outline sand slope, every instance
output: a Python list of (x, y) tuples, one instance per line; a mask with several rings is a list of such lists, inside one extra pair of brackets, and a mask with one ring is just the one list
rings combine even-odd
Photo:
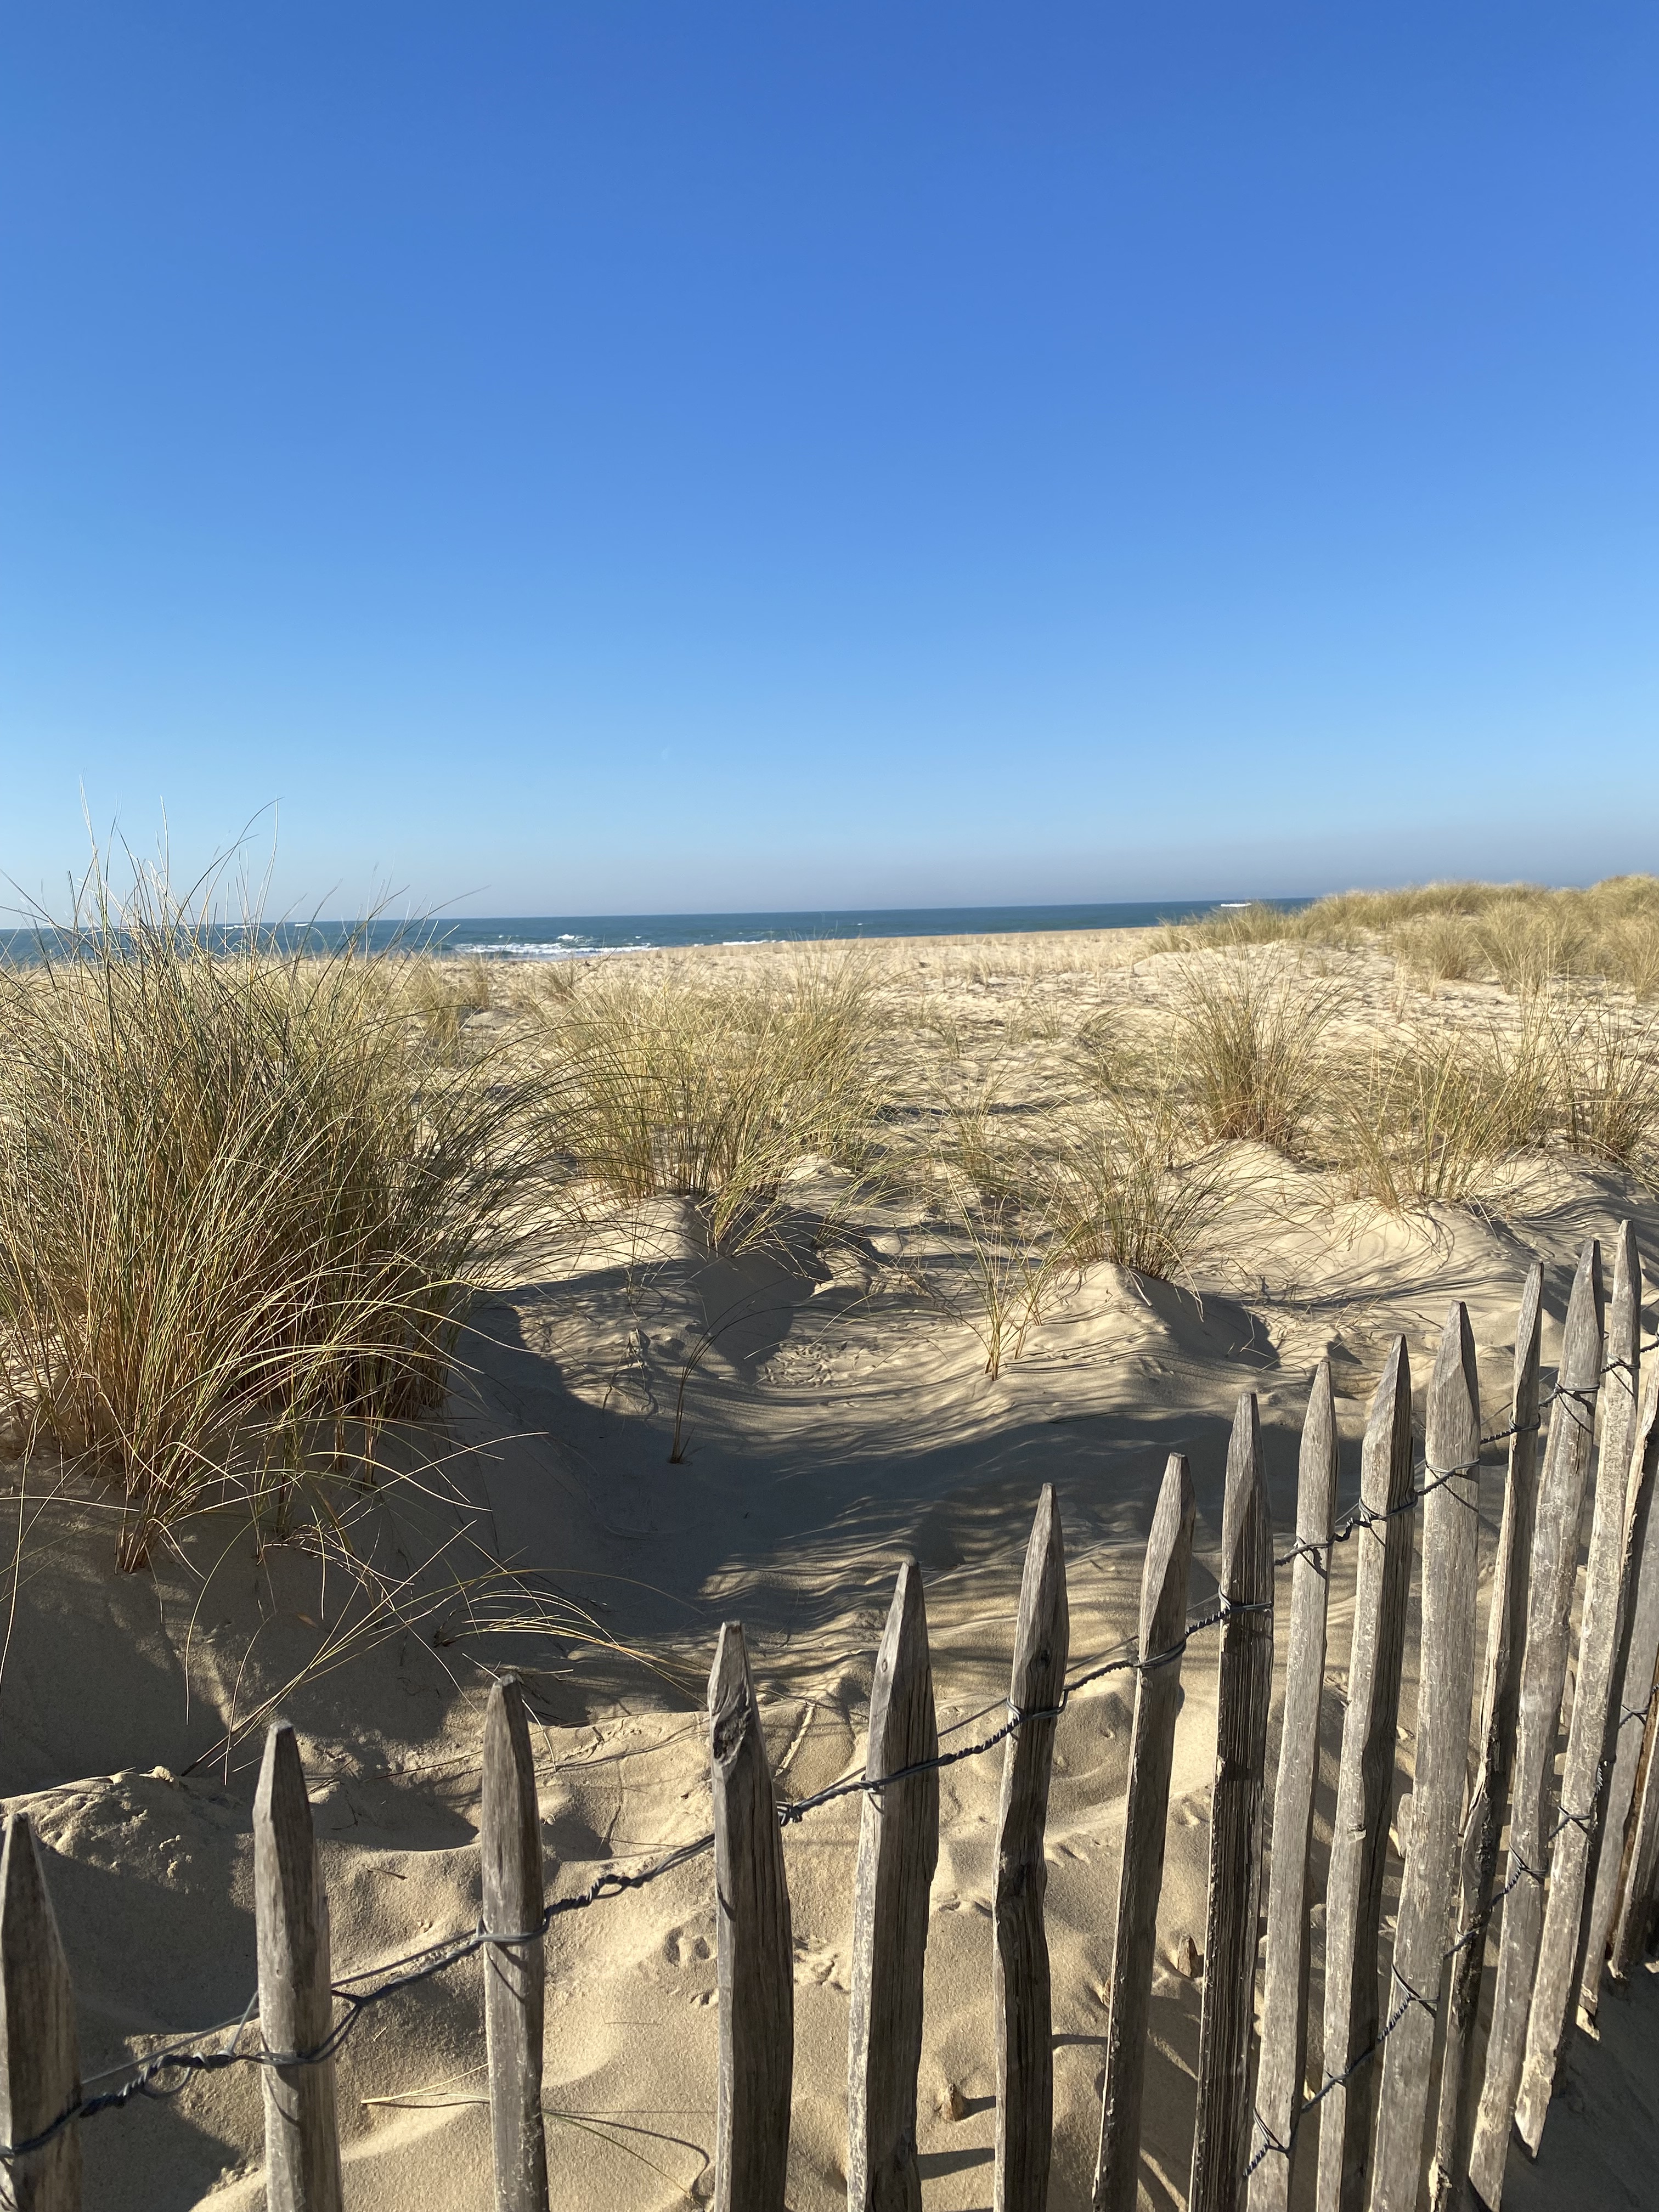
[[(1549, 1263), (1545, 1361), (1553, 1360), (1576, 1247), (1633, 1206), (1620, 1178), (1540, 1162), (1498, 1216), (1433, 1212), (1410, 1224), (1243, 1200), (1232, 1233), (1255, 1265), (1219, 1267), (1201, 1297), (1096, 1268), (994, 1383), (969, 1329), (905, 1293), (902, 1265), (919, 1224), (877, 1208), (832, 1265), (811, 1255), (811, 1218), (834, 1199), (826, 1174), (802, 1178), (797, 1243), (763, 1260), (713, 1260), (688, 1208), (663, 1203), (622, 1234), (549, 1258), (481, 1316), (474, 1382), (457, 1396), (443, 1497), (390, 1492), (374, 1538), (388, 1572), (448, 1543), (517, 1566), (531, 1588), (579, 1600), (631, 1654), (574, 1636), (471, 1633), (462, 1607), (394, 1636), (294, 1696), (332, 1904), (337, 1970), (371, 1963), (469, 1923), (477, 1910), (474, 1828), (485, 1668), (520, 1665), (534, 1705), (550, 1879), (563, 1892), (704, 1832), (708, 1809), (699, 1698), (720, 1620), (744, 1620), (780, 1788), (798, 1796), (853, 1771), (861, 1757), (872, 1661), (898, 1558), (914, 1551), (925, 1576), (942, 1735), (960, 1743), (1001, 1717), (1024, 1543), (1040, 1484), (1058, 1485), (1069, 1553), (1073, 1666), (1132, 1633), (1143, 1541), (1166, 1454), (1190, 1454), (1200, 1513), (1193, 1601), (1212, 1595), (1225, 1431), (1240, 1389), (1260, 1393), (1276, 1526), (1291, 1521), (1297, 1435), (1314, 1363), (1332, 1358), (1344, 1443), (1341, 1500), (1355, 1495), (1364, 1408), (1395, 1331), (1407, 1334), (1419, 1396), (1449, 1299), (1470, 1302), (1489, 1424), (1506, 1399), (1520, 1273), (1534, 1252)], [(151, 1577), (116, 1578), (105, 1517), (69, 1498), (35, 1523), (0, 1691), (0, 1790), (36, 1820), (80, 1999), (83, 2063), (89, 2078), (167, 2034), (236, 2018), (253, 1984), (248, 1821), (258, 1741), (191, 1766), (319, 1646), (345, 1594), (302, 1549), (253, 1553), (246, 1533), (207, 1522)], [(647, 2212), (708, 2195), (715, 2045), (711, 1869), (704, 1859), (642, 1891), (558, 1921), (550, 1941), (547, 2077), (555, 2203), (565, 2212)], [(349, 2203), (446, 2212), (489, 2201), (477, 1968), (471, 1965), (368, 2015), (340, 2069)], [(1128, 1692), (1110, 1679), (1079, 1696), (1060, 1725), (1048, 1841), (1058, 2086), (1054, 2212), (1085, 2205), (1092, 2168), (1127, 1739)], [(988, 1916), (1000, 1752), (946, 1771), (929, 1954), (921, 2160), (928, 2212), (988, 2207), (992, 2133)], [(792, 2203), (801, 2212), (841, 2204), (854, 1804), (840, 1803), (787, 1832), (798, 1974)], [(1518, 2208), (1649, 2203), (1659, 2142), (1659, 1991), (1645, 1975), (1627, 2002), (1607, 2001), (1600, 2044), (1577, 2043), (1535, 2169), (1514, 2153), (1506, 2203)], [(1183, 1937), (1202, 1938), (1214, 1643), (1197, 1642), (1183, 1673), (1146, 2109), (1144, 2203), (1184, 2201), (1200, 1991), (1172, 1963)], [(234, 2071), (87, 2127), (88, 2203), (113, 2212), (261, 2204), (258, 2081)], [(1328, 1840), (1353, 1562), (1338, 1555), (1318, 1848)], [(1415, 1686), (1407, 1677), (1398, 1784), (1407, 1785)], [(1659, 1209), (1640, 1203), (1638, 1233), (1659, 1254)]]

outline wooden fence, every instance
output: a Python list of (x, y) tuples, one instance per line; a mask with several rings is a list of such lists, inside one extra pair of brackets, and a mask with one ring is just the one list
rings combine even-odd
[[(793, 1972), (783, 1830), (824, 1802), (860, 1795), (849, 2031), (848, 2203), (858, 2212), (918, 2209), (917, 2087), (940, 1766), (1002, 1747), (992, 1946), (997, 2212), (1041, 2212), (1048, 2197), (1054, 2103), (1043, 1839), (1054, 1733), (1072, 1690), (1121, 1668), (1136, 1677), (1093, 2204), (1121, 2212), (1137, 2203), (1144, 2071), (1181, 1668), (1193, 1636), (1218, 1628), (1217, 1735), (1189, 2207), (1279, 2212), (1306, 2160), (1318, 2212), (1414, 2212), (1426, 2179), (1432, 2207), (1498, 2206), (1511, 2128), (1534, 2153), (1578, 2009), (1595, 2014), (1605, 1968), (1627, 1978), (1647, 1936), (1659, 1873), (1655, 1677), (1659, 1655), (1659, 1361), (1639, 1391), (1641, 1267), (1626, 1224), (1605, 1322), (1600, 1249), (1587, 1243), (1574, 1278), (1555, 1387), (1540, 1399), (1540, 1267), (1522, 1295), (1509, 1416), (1483, 1439), (1473, 1340), (1463, 1306), (1452, 1307), (1427, 1389), (1422, 1461), (1413, 1460), (1407, 1346), (1396, 1341), (1369, 1413), (1357, 1505), (1337, 1518), (1338, 1438), (1328, 1367), (1316, 1374), (1304, 1429), (1294, 1540), (1274, 1558), (1255, 1397), (1240, 1398), (1226, 1460), (1218, 1603), (1197, 1622), (1188, 1614), (1195, 1507), (1187, 1460), (1170, 1458), (1146, 1548), (1136, 1649), (1071, 1677), (1061, 1519), (1052, 1488), (1042, 1493), (1020, 1588), (1008, 1722), (982, 1741), (939, 1753), (921, 1571), (902, 1566), (876, 1662), (865, 1771), (805, 1802), (776, 1802), (740, 1624), (722, 1629), (708, 1684), (713, 1834), (637, 1873), (606, 1872), (582, 1896), (545, 1901), (534, 1765), (517, 1680), (492, 1690), (483, 1743), (479, 1928), (375, 1973), (333, 1978), (326, 1903), (294, 1732), (270, 1731), (253, 1812), (259, 2042), (161, 2054), (112, 2094), (82, 2098), (71, 1986), (28, 1820), (7, 1822), (0, 1887), (0, 2203), (61, 2212), (81, 2205), (81, 2128), (149, 2086), (232, 2063), (260, 2066), (271, 2212), (337, 2212), (343, 2202), (335, 2103), (336, 2057), (368, 2004), (475, 1956), (481, 1960), (498, 2212), (545, 2212), (549, 2201), (542, 2100), (544, 1938), (551, 1921), (712, 1850), (718, 1927), (719, 2053), (714, 2201), (720, 2212), (783, 2212), (791, 2118)], [(1351, 1538), (1358, 1551), (1332, 1843), (1325, 1879), (1322, 2020), (1310, 2034), (1314, 1817), (1333, 1551)], [(1391, 1944), (1382, 1915), (1411, 1581), (1422, 1558), (1415, 1759)], [(1477, 1645), (1478, 1466), (1497, 1443), (1508, 1448), (1483, 1659)], [(1289, 1569), (1288, 1649), (1269, 1846), (1263, 1845), (1277, 1568)], [(1576, 1595), (1580, 1632), (1564, 1757), (1559, 1744)], [(1495, 1954), (1491, 2027), (1479, 2067), (1477, 2026), (1488, 1953)], [(1595, 1462), (1587, 1557), (1579, 1532)]]

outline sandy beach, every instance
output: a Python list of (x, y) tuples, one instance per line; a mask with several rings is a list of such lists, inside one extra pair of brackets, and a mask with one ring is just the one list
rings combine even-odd
[[(1314, 1161), (1244, 1141), (1220, 1148), (1214, 1216), (1182, 1279), (1162, 1282), (1103, 1261), (1056, 1275), (994, 1376), (968, 1297), (963, 1243), (939, 1208), (810, 1153), (791, 1170), (774, 1231), (746, 1249), (718, 1250), (689, 1198), (546, 1216), (476, 1315), (441, 1432), (353, 1506), (359, 1543), (389, 1596), (378, 1608), (303, 1540), (262, 1543), (228, 1510), (183, 1523), (143, 1573), (117, 1575), (110, 1519), (92, 1487), (36, 1458), (5, 1468), (0, 1531), (26, 1525), (0, 1691), (0, 1792), (34, 1820), (77, 1994), (82, 2069), (90, 2087), (173, 2038), (239, 2019), (254, 1983), (249, 1811), (262, 1735), (238, 1725), (273, 1698), (299, 1732), (328, 1886), (337, 1979), (475, 1922), (481, 1717), (492, 1676), (516, 1666), (531, 1703), (550, 1887), (566, 1895), (703, 1834), (709, 1822), (703, 1686), (720, 1622), (744, 1622), (780, 1794), (805, 1796), (860, 1768), (874, 1650), (901, 1559), (921, 1562), (943, 1742), (965, 1744), (1002, 1718), (1024, 1547), (1042, 1484), (1056, 1486), (1068, 1558), (1073, 1668), (1133, 1634), (1142, 1550), (1167, 1454), (1188, 1454), (1198, 1497), (1194, 1605), (1213, 1595), (1225, 1437), (1241, 1390), (1259, 1396), (1276, 1531), (1292, 1524), (1298, 1431), (1316, 1363), (1331, 1361), (1342, 1443), (1340, 1504), (1357, 1495), (1360, 1431), (1392, 1340), (1405, 1335), (1419, 1401), (1449, 1301), (1468, 1304), (1489, 1428), (1506, 1407), (1522, 1273), (1545, 1262), (1544, 1366), (1552, 1366), (1579, 1247), (1630, 1218), (1650, 1262), (1659, 1254), (1659, 1200), (1631, 1173), (1554, 1147), (1511, 1158), (1477, 1197), (1389, 1212)], [(546, 2101), (553, 2203), (562, 2212), (660, 2212), (711, 2194), (715, 2032), (712, 1868), (706, 1858), (554, 1923), (547, 1947)], [(874, 1048), (893, 1124), (926, 1129), (971, 1106), (1007, 1141), (1033, 1136), (1090, 1085), (1090, 1037), (1158, 1044), (1188, 956), (1156, 932), (891, 943), (857, 951), (881, 1019)], [(447, 2212), (490, 2201), (479, 1971), (475, 1961), (367, 2014), (339, 2062), (348, 2203)], [(1057, 2084), (1053, 2212), (1088, 2204), (1095, 2154), (1128, 1735), (1128, 1691), (1109, 1677), (1076, 1696), (1059, 1724), (1048, 1844)], [(1001, 1750), (947, 1768), (928, 1943), (920, 2153), (927, 2212), (988, 2208), (993, 2132), (989, 1897)], [(1140, 2202), (1171, 2212), (1187, 2191), (1214, 1725), (1214, 1639), (1185, 1659), (1154, 1986)], [(1535, 2166), (1512, 2148), (1504, 2201), (1517, 2212), (1650, 2203), (1659, 2144), (1659, 1988), (1645, 1972), (1574, 2045)], [(786, 1831), (796, 1974), (793, 2212), (844, 2203), (846, 2048), (856, 1800), (831, 1804)], [(250, 2211), (264, 2203), (258, 2082), (243, 2068), (86, 2123), (87, 2203), (111, 2212)], [(1488, 981), (1413, 983), (1386, 951), (1297, 951), (1298, 987), (1337, 992), (1328, 1034), (1358, 1053), (1400, 1030), (1472, 1039), (1521, 1020), (1516, 997)], [(1354, 1568), (1351, 1546), (1334, 1566), (1316, 1865), (1328, 1846)], [(740, 982), (809, 955), (759, 946), (627, 956), (633, 976)], [(516, 1052), (546, 978), (502, 965), (463, 1033), (477, 1048)], [(1418, 1622), (1413, 1601), (1395, 1788), (1410, 1789)], [(1483, 1473), (1482, 1587), (1492, 1561), (1500, 1465)]]

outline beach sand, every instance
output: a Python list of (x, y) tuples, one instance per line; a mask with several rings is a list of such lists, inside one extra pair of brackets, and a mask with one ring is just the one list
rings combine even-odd
[[(1540, 1155), (1487, 1210), (1434, 1206), (1406, 1221), (1329, 1200), (1311, 1173), (1239, 1147), (1237, 1201), (1190, 1289), (1092, 1268), (993, 1381), (974, 1333), (915, 1289), (931, 1232), (913, 1207), (868, 1204), (827, 1261), (806, 1232), (845, 1197), (834, 1168), (806, 1161), (791, 1197), (802, 1236), (769, 1256), (712, 1257), (690, 1206), (660, 1200), (608, 1234), (548, 1249), (482, 1311), (440, 1479), (386, 1487), (373, 1535), (382, 1571), (489, 1556), (590, 1609), (605, 1638), (472, 1632), (463, 1605), (381, 1639), (283, 1701), (301, 1739), (330, 1893), (337, 1977), (471, 1925), (479, 1902), (475, 1838), (486, 1668), (521, 1668), (532, 1709), (550, 1886), (574, 1893), (609, 1864), (635, 1868), (709, 1826), (702, 1688), (720, 1621), (744, 1621), (780, 1790), (805, 1796), (860, 1768), (874, 1649), (902, 1557), (921, 1563), (942, 1737), (968, 1742), (1002, 1718), (1024, 1547), (1041, 1485), (1057, 1486), (1069, 1562), (1073, 1669), (1133, 1633), (1142, 1547), (1167, 1454), (1189, 1454), (1200, 1509), (1192, 1602), (1213, 1595), (1225, 1435), (1240, 1391), (1259, 1394), (1276, 1530), (1291, 1525), (1297, 1434), (1315, 1364), (1332, 1360), (1342, 1441), (1340, 1503), (1357, 1494), (1358, 1434), (1392, 1337), (1407, 1336), (1419, 1404), (1449, 1300), (1469, 1304), (1488, 1426), (1502, 1419), (1523, 1270), (1547, 1262), (1545, 1364), (1553, 1363), (1577, 1248), (1631, 1214), (1645, 1251), (1659, 1255), (1659, 1206), (1621, 1175)], [(35, 1820), (76, 1990), (88, 2079), (174, 2035), (239, 2017), (254, 1983), (249, 1819), (259, 1737), (210, 1758), (230, 1719), (280, 1688), (324, 1644), (346, 1593), (301, 1547), (253, 1548), (231, 1521), (200, 1522), (148, 1575), (117, 1577), (106, 1515), (75, 1494), (40, 1505), (49, 1472), (29, 1469), (33, 1518), (0, 1689), (0, 1790)], [(716, 2033), (712, 1866), (708, 1857), (555, 1923), (549, 1941), (546, 2087), (553, 2204), (563, 2212), (649, 2212), (710, 2193)], [(1063, 1040), (1092, 1009), (1158, 1006), (1170, 957), (1125, 932), (1119, 941), (1018, 940), (1004, 951), (926, 939), (869, 950), (894, 1011), (896, 1099), (997, 1082), (1010, 1114), (1037, 1117), (1067, 1077)], [(474, 1961), (365, 2015), (339, 2064), (348, 2203), (444, 2212), (489, 2202), (479, 1966)], [(1125, 1677), (1079, 1694), (1059, 1723), (1048, 1842), (1057, 2095), (1053, 2212), (1087, 2205), (1095, 2152), (1130, 1711)], [(919, 2148), (927, 2212), (989, 2207), (993, 2127), (989, 1911), (1000, 1750), (946, 1769), (929, 1940)], [(1519, 2209), (1652, 2203), (1659, 2164), (1659, 1984), (1644, 1971), (1573, 2046), (1535, 2166), (1512, 2149), (1504, 2202)], [(1183, 1668), (1147, 2074), (1142, 2203), (1185, 2202), (1200, 1989), (1182, 1954), (1201, 1939), (1216, 1682), (1214, 1638), (1195, 1639)], [(829, 1806), (785, 1834), (797, 1965), (792, 2207), (807, 2212), (842, 2204), (855, 1800)], [(262, 2205), (259, 2083), (241, 2068), (86, 2124), (87, 2203), (106, 2212)], [(1351, 1546), (1334, 1567), (1316, 1854), (1328, 1845), (1353, 1574)], [(1391, 963), (1358, 954), (1347, 965), (1352, 1024), (1385, 1027), (1399, 1009)], [(1468, 985), (1429, 1003), (1445, 1025), (1502, 1015), (1500, 994)], [(639, 957), (744, 972), (772, 948)], [(1409, 1787), (1415, 1676), (1408, 1658), (1395, 1788)], [(1485, 1472), (1482, 1569), (1490, 1564), (1501, 1470)], [(932, 1057), (900, 1048), (925, 1018)]]

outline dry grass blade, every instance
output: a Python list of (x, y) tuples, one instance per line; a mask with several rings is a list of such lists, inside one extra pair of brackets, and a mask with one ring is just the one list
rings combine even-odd
[(1322, 1042), (1341, 1004), (1334, 986), (1314, 982), (1292, 968), (1246, 954), (1217, 960), (1190, 960), (1180, 969), (1175, 1009), (1174, 1046), (1206, 1136), (1216, 1142), (1254, 1140), (1287, 1152), (1291, 1150), (1320, 1090)]
[(1186, 1124), (1170, 1101), (1154, 1098), (1136, 1108), (1123, 1102), (1109, 1103), (1099, 1119), (1069, 1130), (1048, 1171), (1048, 1213), (1072, 1261), (1080, 1268), (1104, 1261), (1164, 1280), (1179, 1281), (1219, 1217), (1224, 1202), (1219, 1158), (1212, 1153), (1183, 1159)]
[(423, 1067), (386, 967), (354, 945), (319, 957), (281, 955), (253, 913), (230, 932), (185, 908), (161, 875), (142, 872), (122, 902), (96, 863), (80, 910), (50, 940), (53, 957), (36, 968), (0, 969), (0, 1386), (27, 1442), (48, 1441), (117, 1484), (126, 1504), (121, 1564), (141, 1565), (156, 1528), (229, 1491), (252, 1497), (270, 1468), (299, 1468), (346, 1422), (367, 1431), (431, 1413), (441, 1402), (470, 1295), (500, 1251), (511, 1194), (526, 1169), (510, 1091), (475, 1071)]
[(782, 979), (702, 990), (682, 980), (642, 985), (618, 967), (591, 976), (580, 992), (538, 1010), (550, 1072), (543, 1107), (552, 1149), (563, 1159), (572, 1183), (596, 1188), (613, 1206), (673, 1193), (696, 1200), (716, 1247), (736, 1251), (764, 1240), (778, 1222), (787, 1178), (808, 1154), (855, 1165), (866, 1146), (876, 1104), (870, 1049), (877, 1023), (863, 969), (852, 963), (800, 966)]
[(409, 960), (394, 975), (401, 998), (420, 1021), (426, 1042), (435, 1056), (453, 1060), (461, 1057), (465, 1017), (489, 1011), (492, 1003), (489, 974), (484, 962), (476, 957), (464, 963), (445, 963), (427, 954)]
[(960, 1242), (960, 1261), (949, 1282), (941, 1275), (930, 1285), (935, 1299), (975, 1334), (985, 1351), (987, 1376), (998, 1377), (1005, 1359), (1017, 1359), (1066, 1256), (1042, 1207), (1047, 1191), (1038, 1164), (1027, 1146), (1005, 1136), (995, 1113), (992, 1086), (988, 1085), (972, 1102), (949, 1106), (942, 1131), (927, 1157), (927, 1188), (933, 1210)]
[(1475, 1194), (1499, 1160), (1511, 1151), (1511, 1117), (1500, 1086), (1493, 1085), (1489, 1072), (1456, 1043), (1413, 1042), (1394, 1049), (1381, 1048), (1342, 1072), (1334, 1083), (1333, 1153), (1352, 1196), (1368, 1199), (1393, 1213), (1405, 1212), (1431, 1200), (1456, 1203)]
[(1659, 1035), (1652, 1020), (1637, 1020), (1600, 1005), (1558, 1016), (1557, 1048), (1559, 1122), (1563, 1139), (1570, 1149), (1606, 1164), (1623, 1168), (1652, 1179), (1655, 1126), (1659, 1125)]
[(1166, 1097), (1109, 1097), (1098, 1110), (1072, 1117), (1042, 1146), (1002, 1133), (988, 1091), (971, 1105), (951, 1109), (945, 1132), (930, 1155), (934, 1208), (961, 1240), (960, 1288), (951, 1293), (935, 1283), (934, 1295), (980, 1338), (990, 1377), (1024, 1353), (1030, 1330), (1090, 1267), (1106, 1261), (1158, 1279), (1178, 1280), (1219, 1216), (1224, 1201), (1218, 1155), (1188, 1158), (1189, 1122)]
[(1237, 907), (1223, 908), (1197, 920), (1182, 923), (1165, 923), (1154, 943), (1162, 951), (1230, 950), (1292, 939), (1302, 934), (1300, 911), (1282, 908), (1269, 902), (1256, 901)]
[[(440, 1650), (490, 1638), (535, 1636), (602, 1647), (664, 1673), (647, 1655), (617, 1642), (575, 1601), (541, 1591), (526, 1571), (489, 1564), (469, 1573), (441, 1573), (447, 1546), (415, 1569), (395, 1577), (379, 1573), (343, 1536), (318, 1523), (319, 1555), (334, 1568), (347, 1596), (332, 1618), (319, 1632), (316, 1649), (298, 1668), (244, 1704), (234, 1695), (223, 1732), (191, 1763), (198, 1768), (222, 1763), (226, 1772), (234, 1750), (292, 1703), (298, 1693), (393, 1639), (417, 1633)], [(665, 1674), (677, 1692), (686, 1685)]]
[(1352, 946), (1369, 943), (1395, 953), (1410, 975), (1430, 984), (1491, 977), (1515, 992), (1534, 992), (1565, 976), (1599, 977), (1644, 1000), (1659, 994), (1659, 877), (1636, 875), (1608, 878), (1587, 889), (1550, 890), (1537, 885), (1446, 882), (1385, 891), (1352, 891), (1328, 896), (1295, 912), (1262, 903), (1219, 913), (1164, 932), (1162, 950), (1225, 950), (1274, 942)]
[(1432, 1200), (1455, 1204), (1492, 1189), (1503, 1164), (1531, 1147), (1555, 1146), (1648, 1177), (1652, 1174), (1659, 1115), (1659, 1035), (1651, 1021), (1602, 1004), (1572, 1007), (1549, 995), (1528, 994), (1513, 1024), (1482, 1034), (1408, 1033), (1362, 1059), (1332, 1061), (1323, 1134), (1328, 1157), (1342, 1173), (1352, 1196), (1370, 1198), (1395, 1213)]
[(1465, 981), (1475, 974), (1481, 963), (1474, 933), (1461, 918), (1448, 915), (1429, 915), (1413, 918), (1401, 924), (1391, 939), (1397, 957), (1415, 978), (1430, 986), (1445, 981)]

